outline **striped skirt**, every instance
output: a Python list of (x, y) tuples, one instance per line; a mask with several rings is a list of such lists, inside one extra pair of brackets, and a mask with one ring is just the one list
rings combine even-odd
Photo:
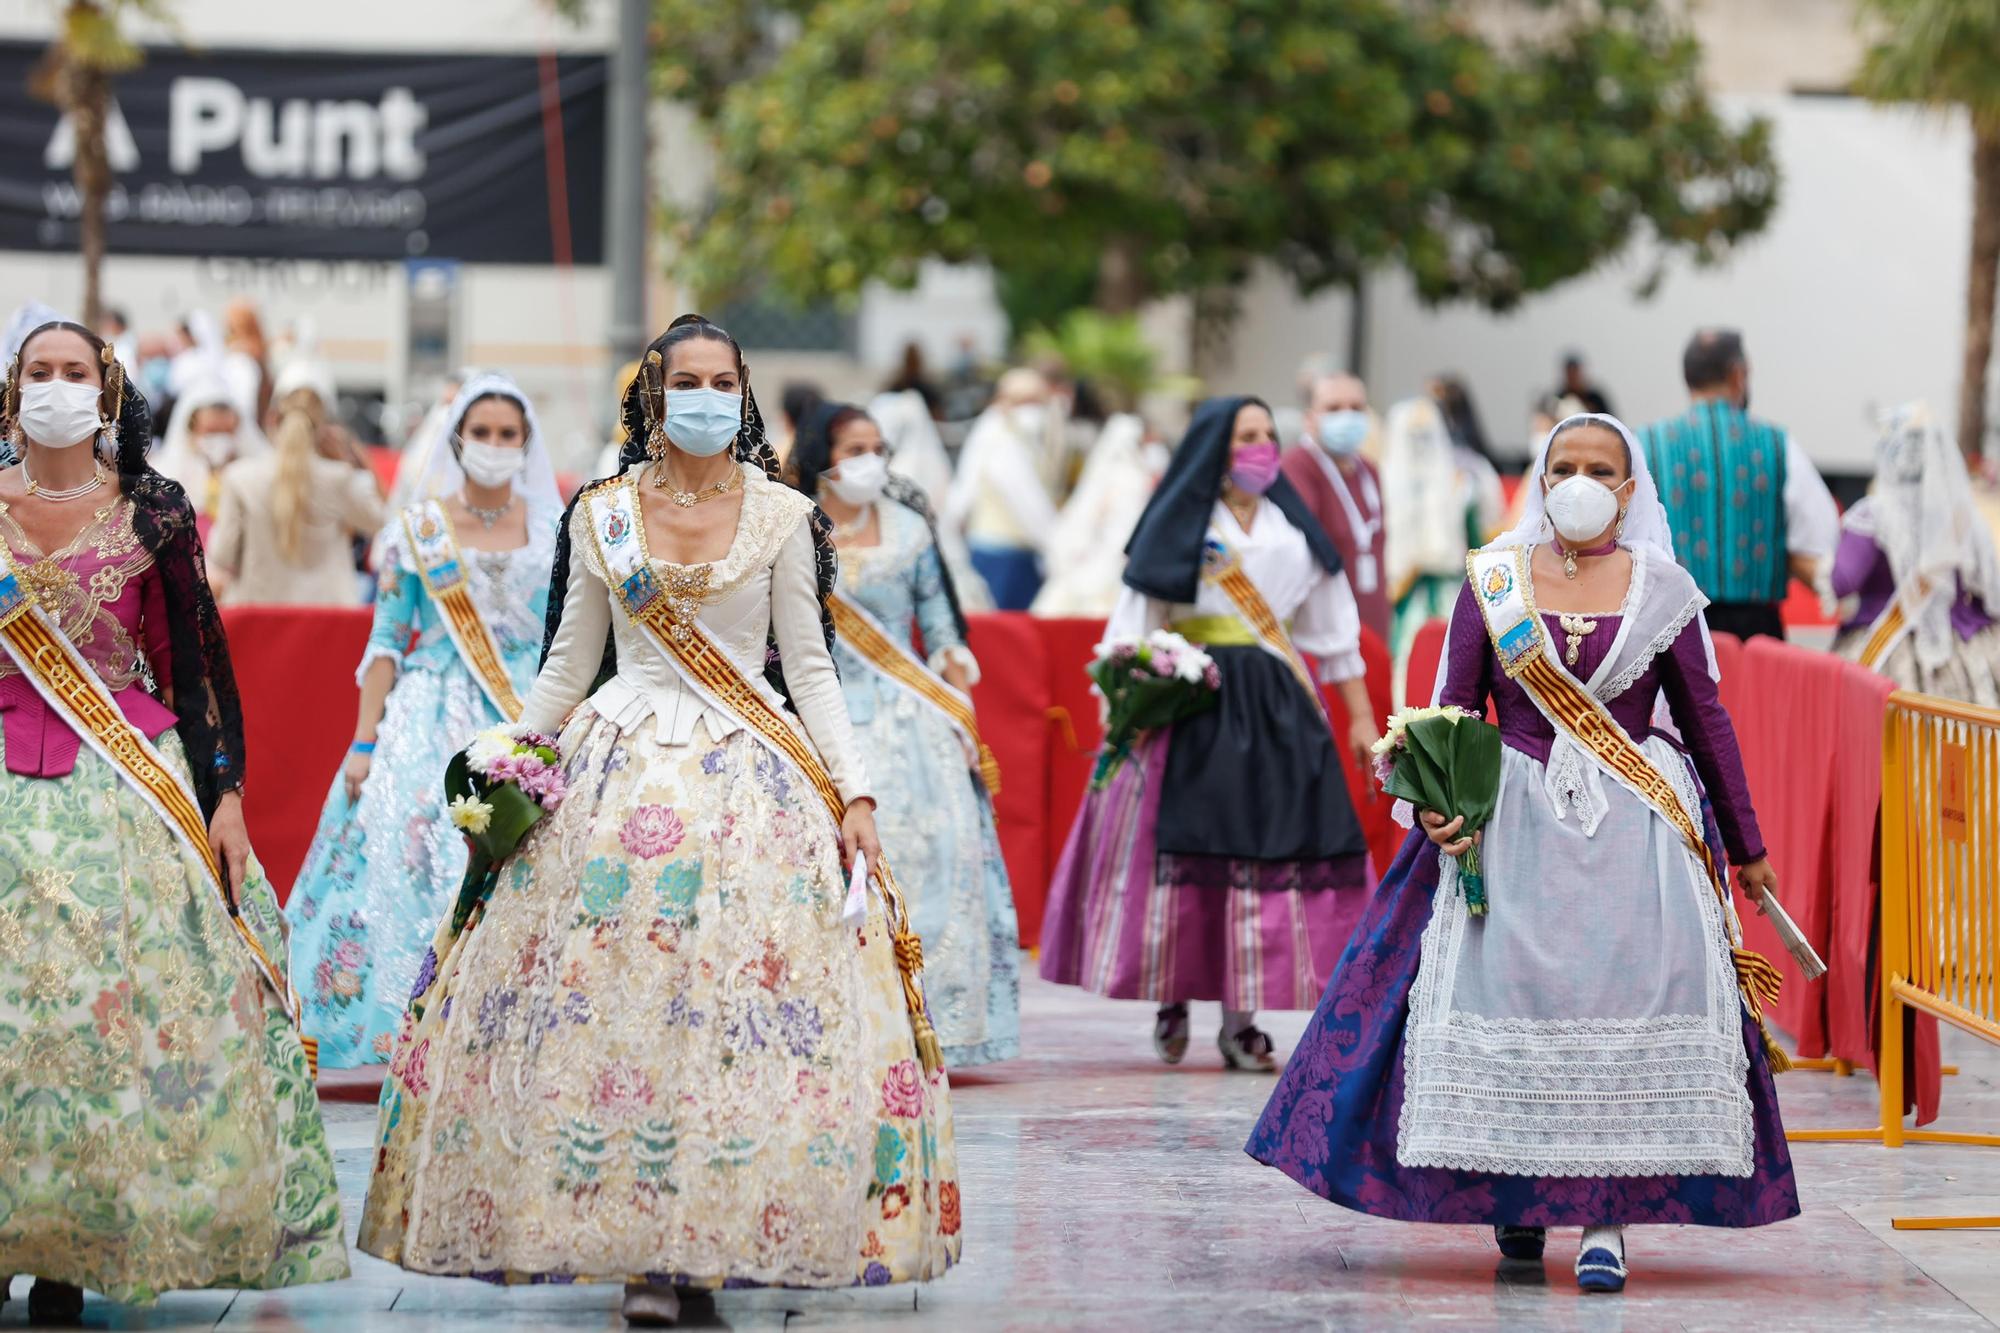
[(1050, 887), (1041, 940), (1042, 977), (1114, 998), (1175, 1002), (1215, 1000), (1234, 1010), (1313, 1008), (1372, 894), (1375, 879), (1366, 855), (1288, 862), (1163, 855), (1156, 851), (1156, 832), (1170, 733), (1144, 740), (1103, 790), (1089, 792), (1080, 808)]

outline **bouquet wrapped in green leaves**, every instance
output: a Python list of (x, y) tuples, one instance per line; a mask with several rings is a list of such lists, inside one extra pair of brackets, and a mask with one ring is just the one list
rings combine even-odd
[(1102, 790), (1131, 753), (1140, 734), (1168, 726), (1215, 707), (1220, 681), (1217, 666), (1207, 654), (1177, 633), (1158, 629), (1145, 637), (1119, 637), (1097, 645), (1088, 673), (1106, 702), (1105, 737), (1093, 774), (1091, 790)]
[(466, 838), (469, 850), (468, 865), (454, 908), (452, 930), (462, 929), (474, 906), (490, 892), (498, 877), (500, 865), (514, 852), (531, 827), (558, 806), (566, 793), (566, 781), (554, 738), (530, 732), (516, 734), (504, 725), (481, 733), (466, 750), (451, 758), (444, 779), (450, 819)]
[[(1410, 802), (1420, 812), (1428, 810), (1465, 821), (1457, 837), (1471, 839), (1490, 820), (1496, 807), (1501, 773), (1501, 732), (1486, 720), (1455, 706), (1406, 709), (1389, 719), (1387, 732), (1374, 747), (1376, 776), (1387, 793)], [(1481, 916), (1488, 910), (1479, 850), (1476, 844), (1459, 854), (1460, 881), (1470, 913)]]

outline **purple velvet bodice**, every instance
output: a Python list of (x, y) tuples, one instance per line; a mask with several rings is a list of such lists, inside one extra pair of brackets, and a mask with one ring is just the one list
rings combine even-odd
[[(1831, 578), (1836, 596), (1858, 598), (1856, 610), (1843, 626), (1844, 630), (1864, 629), (1874, 624), (1896, 593), (1896, 584), (1890, 561), (1872, 536), (1843, 530)], [(1960, 640), (1967, 640), (1996, 622), (1977, 599), (1964, 592), (1961, 579), (1958, 595), (1951, 609), (1952, 628)]]
[[(1764, 856), (1764, 844), (1751, 801), (1734, 730), (1708, 670), (1699, 621), (1693, 621), (1681, 633), (1667, 652), (1659, 654), (1631, 686), (1605, 704), (1612, 716), (1629, 735), (1641, 742), (1651, 735), (1654, 702), (1662, 693), (1710, 798), (1731, 860), (1741, 866)], [(1554, 728), (1519, 685), (1501, 671), (1470, 585), (1462, 589), (1451, 623), (1440, 702), (1483, 714), (1490, 697), (1506, 746), (1546, 765), (1555, 742)], [(1598, 627), (1582, 639), (1572, 674), (1587, 682), (1611, 650), (1621, 622), (1617, 615), (1588, 616)], [(1560, 659), (1567, 665), (1568, 638), (1557, 613), (1542, 617)]]

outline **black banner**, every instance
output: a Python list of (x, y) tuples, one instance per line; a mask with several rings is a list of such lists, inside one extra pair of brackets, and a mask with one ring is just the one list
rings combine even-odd
[[(607, 59), (600, 55), (550, 58), (408, 54), (315, 54), (151, 48), (142, 66), (117, 78), (107, 138), (115, 184), (107, 215), (111, 253), (330, 259), (398, 260), (413, 257), (527, 264), (602, 262)], [(29, 92), (30, 73), (46, 51), (41, 45), (0, 42), (0, 250), (75, 251), (80, 207), (72, 176), (74, 142), (67, 119)]]

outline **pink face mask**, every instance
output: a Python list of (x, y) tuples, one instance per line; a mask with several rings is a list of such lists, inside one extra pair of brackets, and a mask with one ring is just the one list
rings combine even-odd
[(1236, 488), (1249, 494), (1262, 495), (1273, 485), (1280, 473), (1280, 452), (1276, 443), (1261, 443), (1243, 447), (1233, 455), (1228, 478)]

